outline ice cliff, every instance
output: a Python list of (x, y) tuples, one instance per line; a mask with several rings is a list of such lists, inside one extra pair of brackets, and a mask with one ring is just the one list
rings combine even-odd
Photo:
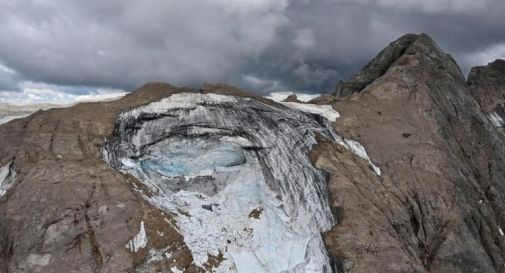
[(145, 198), (160, 208), (175, 215), (186, 244), (191, 249), (195, 263), (200, 266), (207, 262), (209, 255), (224, 255), (224, 259), (216, 270), (222, 272), (331, 272), (331, 264), (322, 240), (321, 233), (330, 229), (333, 224), (333, 218), (328, 205), (325, 174), (312, 166), (308, 157), (309, 150), (316, 142), (315, 133), (334, 140), (336, 136), (328, 121), (324, 118), (279, 105), (275, 107), (247, 98), (207, 94), (182, 93), (122, 114), (118, 123), (116, 137), (106, 143), (106, 158), (111, 165), (136, 177), (148, 186), (150, 193), (144, 193)]
[(326, 253), (321, 233), (330, 229), (334, 223), (328, 204), (325, 173), (312, 165), (308, 156), (318, 134), (347, 147), (344, 139), (335, 134), (328, 120), (322, 116), (339, 117), (336, 111), (324, 108), (324, 113), (316, 114), (281, 105), (268, 105), (253, 99), (211, 94), (181, 93), (122, 114), (116, 128), (115, 136), (107, 141), (104, 152), (106, 160), (114, 167), (124, 172), (132, 174), (146, 185), (150, 192), (143, 192), (144, 197), (158, 207), (176, 216), (177, 223), (197, 265), (202, 266), (207, 262), (209, 255), (224, 257), (217, 272), (331, 272), (331, 262)]

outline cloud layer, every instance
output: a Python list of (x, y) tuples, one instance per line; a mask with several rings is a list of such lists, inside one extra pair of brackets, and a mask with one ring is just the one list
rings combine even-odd
[(120, 0), (57, 1), (53, 0), (3, 0), (0, 4), (0, 91), (25, 91), (27, 82), (53, 86), (70, 93), (87, 93), (94, 88), (133, 89), (149, 81), (165, 81), (173, 84), (198, 87), (205, 82), (224, 82), (262, 93), (277, 91), (330, 92), (340, 79), (345, 79), (355, 73), (382, 48), (401, 35), (411, 32), (427, 32), (447, 51), (454, 55), (466, 73), (471, 66), (484, 64), (496, 58), (505, 58), (505, 21), (502, 16), (505, 12), (505, 2), (501, 0), (285, 0), (148, 0), (144, 1)]

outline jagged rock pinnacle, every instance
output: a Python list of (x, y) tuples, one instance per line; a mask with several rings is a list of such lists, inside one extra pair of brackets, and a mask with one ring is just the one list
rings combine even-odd
[[(354, 76), (348, 81), (339, 83), (334, 94), (338, 98), (342, 98), (357, 92), (361, 92), (364, 89), (371, 83), (382, 76), (392, 67), (397, 66), (401, 66), (413, 63), (411, 59), (402, 57), (407, 56), (413, 56), (422, 65), (424, 69), (431, 69), (430, 67), (436, 66), (440, 67), (440, 63), (444, 63), (454, 74), (462, 74), (459, 68), (451, 56), (443, 52), (438, 45), (434, 42), (432, 38), (426, 34), (406, 34), (390, 44), (385, 48), (373, 59), (365, 66), (361, 72)], [(461, 75), (456, 76), (462, 79)]]
[(483, 109), (488, 112), (492, 110), (496, 105), (505, 101), (505, 60), (499, 59), (485, 66), (480, 66), (472, 68), (468, 78), (468, 84), (474, 97)]

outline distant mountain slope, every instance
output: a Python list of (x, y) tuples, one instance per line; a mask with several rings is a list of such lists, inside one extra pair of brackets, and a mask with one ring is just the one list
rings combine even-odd
[(39, 110), (43, 110), (51, 108), (58, 107), (58, 105), (48, 104), (42, 104), (20, 105), (15, 105), (7, 103), (0, 103), (0, 124), (6, 123), (14, 119), (25, 117), (34, 112)]
[(103, 101), (107, 101), (114, 100), (120, 98), (126, 94), (124, 93), (112, 93), (114, 94), (109, 94), (94, 96), (78, 96), (76, 100), (71, 102), (63, 103), (55, 104), (57, 103), (36, 103), (32, 104), (28, 103), (19, 104), (11, 103), (0, 103), (0, 124), (8, 122), (12, 120), (28, 116), (30, 114), (39, 110), (45, 110), (53, 108), (69, 107), (78, 103), (85, 102)]

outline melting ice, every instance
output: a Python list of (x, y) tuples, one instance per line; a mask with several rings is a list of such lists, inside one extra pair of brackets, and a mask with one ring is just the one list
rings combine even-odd
[(311, 165), (308, 153), (315, 143), (315, 132), (344, 145), (343, 139), (335, 134), (328, 120), (322, 117), (280, 105), (271, 106), (252, 99), (211, 94), (181, 93), (123, 114), (118, 121), (115, 136), (107, 142), (104, 151), (105, 158), (112, 166), (135, 176), (150, 189), (151, 194), (143, 196), (153, 204), (174, 215), (181, 233), (194, 258), (194, 263), (203, 268), (209, 256), (223, 254), (225, 259), (214, 272), (331, 272), (331, 265), (323, 242), (321, 233), (330, 229), (335, 222), (329, 208), (325, 174)]

